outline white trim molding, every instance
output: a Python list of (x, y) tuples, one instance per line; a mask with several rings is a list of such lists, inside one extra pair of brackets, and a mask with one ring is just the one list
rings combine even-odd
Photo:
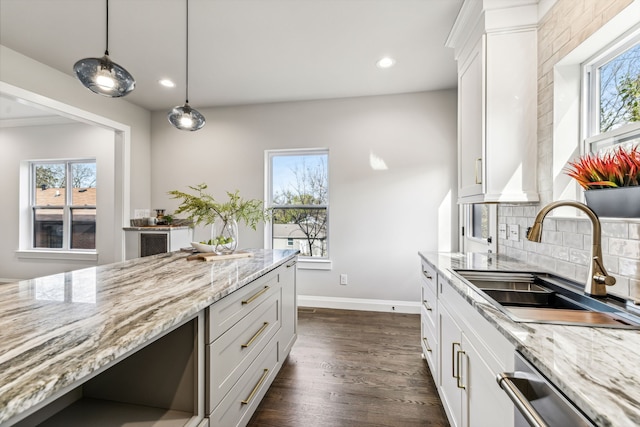
[(297, 299), (299, 307), (325, 308), (366, 311), (387, 312), (393, 312), (411, 314), (420, 314), (420, 301), (405, 301), (381, 300), (354, 298), (347, 298), (318, 296), (298, 295)]

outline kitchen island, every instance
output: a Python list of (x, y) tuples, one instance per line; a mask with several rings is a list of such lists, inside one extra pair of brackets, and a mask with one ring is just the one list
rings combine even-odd
[[(438, 283), (450, 288), (475, 310), (517, 350), (598, 426), (632, 427), (640, 425), (640, 375), (637, 368), (640, 364), (640, 332), (636, 330), (614, 328), (514, 322), (463, 281), (453, 274), (452, 270), (523, 271), (540, 271), (544, 270), (499, 254), (466, 253), (468, 254), (420, 252), (421, 259), (436, 270)], [(510, 355), (498, 355), (505, 360), (512, 360)]]
[[(295, 298), (295, 265), (297, 250), (251, 250), (252, 258), (210, 261), (187, 261), (188, 253), (175, 252), (27, 280), (0, 286), (0, 425), (13, 425), (26, 417), (25, 425), (37, 424), (86, 395), (99, 398), (94, 401), (120, 400), (119, 404), (161, 408), (164, 416), (173, 417), (173, 412), (187, 412), (184, 420), (162, 425), (206, 425), (228, 394), (252, 391), (251, 403), (242, 403), (243, 418), (249, 416), (277, 372), (295, 340), (296, 323)], [(242, 346), (243, 356), (230, 361), (213, 351), (221, 340), (253, 338), (248, 348)], [(212, 380), (212, 368), (220, 368), (219, 372), (233, 371), (219, 390), (204, 390)], [(260, 376), (260, 387), (251, 382), (256, 373), (263, 373), (255, 364), (266, 359), (274, 361), (267, 376)], [(143, 380), (158, 377), (158, 371), (174, 386), (153, 384), (153, 390), (144, 389)], [(253, 324), (268, 324), (256, 334)], [(158, 394), (157, 399), (145, 402), (152, 394)], [(176, 350), (176, 342), (187, 347)], [(185, 394), (186, 400), (175, 405)], [(262, 322), (264, 316), (274, 319)]]

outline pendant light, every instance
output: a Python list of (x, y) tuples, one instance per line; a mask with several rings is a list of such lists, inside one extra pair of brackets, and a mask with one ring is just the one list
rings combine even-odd
[(179, 130), (194, 131), (201, 129), (205, 124), (205, 119), (203, 115), (196, 110), (190, 107), (188, 99), (189, 81), (189, 9), (188, 5), (190, 0), (186, 0), (186, 98), (184, 106), (175, 106), (168, 114), (168, 119), (171, 124)]
[(110, 60), (108, 51), (109, 33), (109, 5), (108, 0), (106, 0), (106, 48), (103, 58), (85, 58), (78, 61), (74, 64), (74, 71), (77, 77), (83, 85), (93, 92), (105, 96), (114, 98), (124, 96), (134, 90), (135, 86), (135, 81), (132, 75), (124, 68)]

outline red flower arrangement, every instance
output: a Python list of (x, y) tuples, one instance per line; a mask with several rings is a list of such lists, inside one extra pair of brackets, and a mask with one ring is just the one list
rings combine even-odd
[(629, 150), (619, 147), (611, 152), (606, 153), (600, 156), (592, 154), (587, 154), (576, 161), (567, 163), (571, 166), (565, 169), (566, 174), (573, 178), (586, 190), (595, 189), (635, 186), (640, 185), (640, 154), (639, 147), (637, 146)]

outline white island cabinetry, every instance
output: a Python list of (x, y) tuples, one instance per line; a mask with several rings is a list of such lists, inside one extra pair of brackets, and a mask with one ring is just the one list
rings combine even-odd
[(208, 311), (207, 378), (209, 397), (206, 408), (212, 426), (242, 426), (246, 425), (281, 367), (296, 338), (297, 313), (295, 302), (295, 271), (296, 261), (292, 260), (258, 279), (251, 284), (210, 307)]

